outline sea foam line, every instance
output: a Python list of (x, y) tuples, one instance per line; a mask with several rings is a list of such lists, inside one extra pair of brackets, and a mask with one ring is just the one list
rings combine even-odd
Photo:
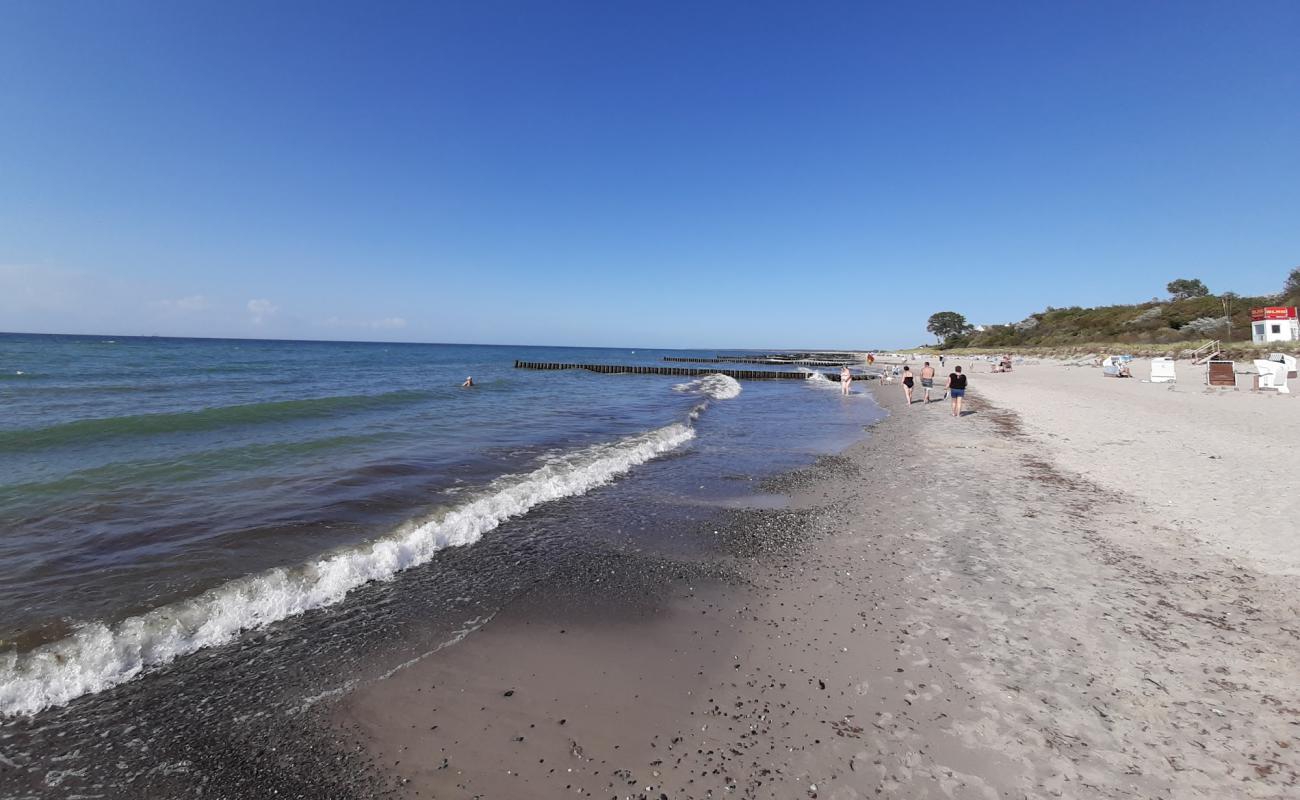
[[(0, 658), (0, 716), (30, 715), (112, 687), (194, 651), (231, 642), (244, 631), (261, 628), (294, 615), (339, 603), (348, 593), (372, 581), (390, 579), (398, 572), (427, 562), (444, 548), (471, 544), (502, 523), (548, 501), (583, 494), (645, 462), (679, 447), (696, 435), (690, 424), (674, 423), (655, 430), (559, 456), (532, 472), (498, 478), (476, 499), (426, 521), (409, 525), (366, 545), (341, 550), (299, 568), (271, 570), (225, 583), (189, 600), (174, 603), (111, 625), (92, 622), (68, 637), (19, 655), (16, 651)], [(693, 409), (692, 420), (707, 406), (707, 399)]]

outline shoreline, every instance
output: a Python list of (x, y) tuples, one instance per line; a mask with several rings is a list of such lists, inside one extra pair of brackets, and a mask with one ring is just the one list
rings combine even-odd
[[(1206, 391), (1189, 375), (1172, 387), (1106, 379), (1096, 370), (1043, 363), (996, 375), (973, 370), (965, 418), (953, 419), (947, 402), (906, 407), (898, 383), (871, 387), (887, 416), (841, 452), (765, 479), (740, 471), (721, 475), (734, 492), (695, 494), (695, 482), (660, 496), (633, 480), (540, 508), (471, 548), (452, 548), (430, 568), (369, 584), (339, 610), (296, 617), (236, 646), (217, 648), (33, 721), (0, 726), (0, 774), (14, 797), (73, 796), (98, 783), (102, 796), (251, 798), (510, 797), (786, 798), (793, 797), (1286, 797), (1300, 784), (1300, 592), (1286, 527), (1267, 524), (1300, 515), (1286, 472), (1255, 476), (1252, 460), (1295, 452), (1294, 397)], [(1214, 490), (1250, 480), (1259, 501), (1224, 505)], [(501, 578), (478, 600), (487, 565)], [(93, 775), (63, 763), (73, 756), (95, 766)], [(136, 765), (134, 748), (147, 741), (150, 760)], [(673, 468), (671, 458), (649, 461), (650, 473)], [(779, 425), (789, 408), (763, 419)]]
[(1115, 504), (1116, 491), (1060, 464), (1035, 409), (1021, 416), (982, 375), (972, 377), (971, 414), (957, 421), (940, 407), (903, 407), (898, 386), (880, 386), (875, 396), (892, 414), (844, 452), (775, 482), (789, 499), (784, 510), (748, 510), (736, 521), (759, 557), (733, 551), (744, 580), (672, 586), (641, 611), (592, 616), (577, 605), (547, 611), (543, 593), (513, 607), (454, 648), (352, 693), (335, 709), (338, 726), (407, 796), (560, 797), (863, 797), (902, 792), (909, 796), (1282, 797), (1300, 781), (1300, 635), (1294, 628), (1296, 578), (1223, 559), (1192, 529), (1141, 503)]

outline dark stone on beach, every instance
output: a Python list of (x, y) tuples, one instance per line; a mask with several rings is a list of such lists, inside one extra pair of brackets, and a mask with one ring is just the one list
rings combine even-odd
[(513, 689), (511, 690), (507, 690), (504, 694), (503, 696), (508, 698), (513, 696), (515, 692)]

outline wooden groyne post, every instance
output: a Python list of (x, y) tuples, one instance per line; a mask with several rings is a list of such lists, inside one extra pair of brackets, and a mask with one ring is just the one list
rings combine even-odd
[[(738, 369), (714, 369), (641, 365), (625, 365), (516, 361), (514, 366), (518, 369), (545, 370), (561, 370), (582, 369), (603, 374), (638, 374), (701, 377), (712, 374), (722, 374), (738, 380), (807, 380), (813, 373), (787, 371)], [(853, 374), (853, 380), (864, 380), (876, 378), (877, 374)], [(824, 376), (837, 383), (841, 378), (837, 372)]]
[(798, 359), (782, 359), (778, 357), (757, 358), (737, 357), (676, 357), (666, 356), (662, 359), (667, 362), (690, 363), (735, 363), (758, 364), (773, 366), (782, 366), (786, 365), (803, 366), (838, 367), (862, 362), (854, 361), (841, 361)]

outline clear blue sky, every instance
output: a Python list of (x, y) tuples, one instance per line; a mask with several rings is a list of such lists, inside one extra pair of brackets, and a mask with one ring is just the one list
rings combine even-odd
[(931, 311), (956, 309), (975, 322), (1013, 321), (1045, 306), (1147, 300), (1180, 275), (1245, 294), (1276, 291), (1300, 254), (1300, 2), (1097, 2), (810, 3), (734, 2), (81, 2), (4, 0), (0, 28), (0, 330), (640, 346), (890, 346), (920, 343)]

